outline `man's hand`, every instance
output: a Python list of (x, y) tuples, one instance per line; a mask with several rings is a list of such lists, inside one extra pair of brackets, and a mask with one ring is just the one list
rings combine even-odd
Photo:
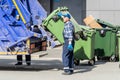
[(72, 51), (73, 49), (73, 47), (70, 41), (69, 44), (67, 48), (68, 48), (68, 50)]

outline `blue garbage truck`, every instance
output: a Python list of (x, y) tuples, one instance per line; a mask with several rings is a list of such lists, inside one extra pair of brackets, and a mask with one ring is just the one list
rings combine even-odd
[[(48, 36), (45, 30), (40, 26), (43, 20), (47, 17), (47, 13), (44, 9), (39, 3), (37, 0), (1, 0), (0, 3), (0, 54), (16, 54), (14, 55), (23, 54), (29, 54), (28, 52), (30, 49), (30, 45), (31, 41), (30, 38), (33, 37), (38, 38), (42, 40), (47, 39), (53, 43), (52, 45), (55, 46), (55, 44), (52, 39)], [(41, 32), (41, 34), (39, 33), (37, 33), (32, 30), (32, 26), (35, 26), (36, 24), (39, 28)]]

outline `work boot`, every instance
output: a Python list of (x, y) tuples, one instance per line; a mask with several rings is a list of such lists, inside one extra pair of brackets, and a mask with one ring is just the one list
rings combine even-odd
[(70, 71), (62, 73), (64, 75), (70, 75), (74, 73)]
[(26, 59), (26, 63), (29, 67), (31, 64), (31, 55), (25, 55)]
[(18, 62), (14, 65), (22, 65), (22, 62)]
[(65, 75), (69, 75), (73, 74), (73, 70), (72, 70), (67, 69), (63, 71), (65, 72), (61, 74)]
[(74, 71), (72, 70), (69, 71), (72, 73), (74, 73)]
[(22, 65), (22, 55), (17, 55), (17, 63), (14, 65)]
[(29, 65), (30, 67), (31, 63), (26, 63), (28, 67)]

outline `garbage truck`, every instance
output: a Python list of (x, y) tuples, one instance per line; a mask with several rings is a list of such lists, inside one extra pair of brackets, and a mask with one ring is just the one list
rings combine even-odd
[[(41, 6), (37, 0), (1, 0), (0, 3), (0, 54), (5, 54), (16, 55), (20, 54), (22, 55), (27, 54), (31, 54), (30, 49), (30, 45), (31, 41), (30, 38), (33, 37), (40, 38), (38, 39), (45, 40), (47, 39), (53, 43), (52, 45), (55, 46), (55, 44), (52, 39), (48, 36), (45, 30), (41, 27), (40, 26), (42, 22), (42, 20), (46, 18), (47, 14), (43, 7)], [(41, 32), (41, 34), (37, 33), (31, 30), (33, 29), (30, 27), (35, 25), (37, 25), (39, 28)], [(37, 9), (37, 10), (35, 9), (36, 7)]]

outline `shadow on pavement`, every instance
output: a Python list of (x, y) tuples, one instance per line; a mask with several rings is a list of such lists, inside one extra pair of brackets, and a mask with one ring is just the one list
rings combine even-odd
[(54, 70), (52, 69), (58, 70), (62, 69), (62, 65), (61, 61), (57, 60), (32, 60), (31, 66), (27, 66), (25, 62), (22, 63), (24, 64), (19, 66), (18, 64), (17, 66), (15, 65), (16, 61), (15, 59), (0, 59), (0, 70), (15, 71), (35, 71), (50, 70)]
[[(18, 66), (13, 65), (17, 62), (16, 61), (15, 59), (0, 59), (0, 70), (9, 71), (36, 71), (51, 70), (57, 70), (55, 71), (62, 70), (63, 69), (62, 62), (59, 60), (32, 60), (32, 65), (31, 66), (27, 66), (25, 62), (22, 64), (24, 65)], [(75, 73), (81, 73), (88, 72), (97, 67), (97, 65), (105, 64), (107, 62), (99, 62), (98, 60), (94, 66), (90, 66), (86, 63), (82, 63), (78, 66), (75, 66)]]
[(82, 73), (91, 71), (93, 69), (97, 68), (97, 65), (101, 65), (107, 63), (104, 61), (98, 61), (94, 64), (96, 65), (91, 66), (86, 63), (87, 62), (82, 63), (78, 66), (75, 66), (75, 70), (76, 70), (78, 71), (74, 72), (75, 74), (78, 73)]

